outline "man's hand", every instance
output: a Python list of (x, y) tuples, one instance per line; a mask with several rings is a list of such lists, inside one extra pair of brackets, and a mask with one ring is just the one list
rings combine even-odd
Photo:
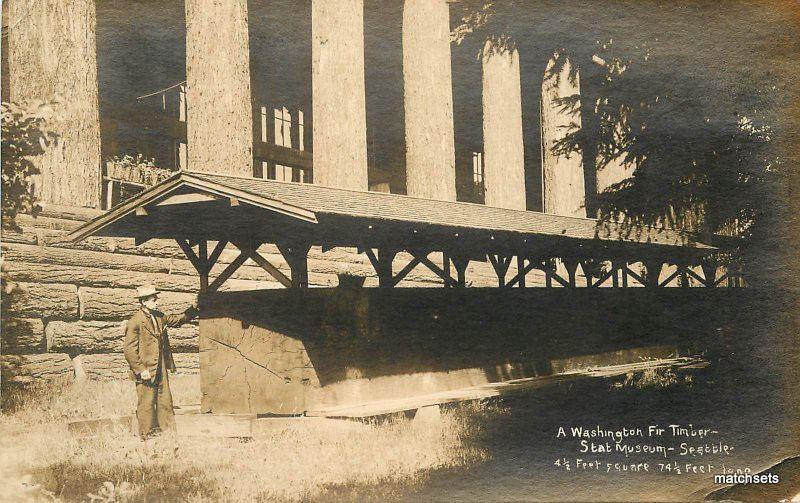
[(150, 370), (144, 369), (140, 374), (140, 378), (143, 380), (148, 381), (151, 379), (151, 375), (149, 371)]

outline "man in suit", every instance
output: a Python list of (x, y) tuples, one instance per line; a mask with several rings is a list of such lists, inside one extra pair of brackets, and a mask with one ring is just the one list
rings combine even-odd
[(166, 327), (171, 326), (179, 326), (189, 321), (199, 313), (195, 304), (180, 315), (167, 315), (157, 310), (158, 292), (154, 286), (147, 285), (137, 288), (136, 294), (141, 308), (127, 321), (123, 352), (130, 367), (130, 377), (136, 382), (137, 400), (137, 419), (140, 438), (144, 439), (161, 431), (174, 433), (175, 425), (172, 399), (167, 371), (175, 372), (176, 368), (170, 347)]

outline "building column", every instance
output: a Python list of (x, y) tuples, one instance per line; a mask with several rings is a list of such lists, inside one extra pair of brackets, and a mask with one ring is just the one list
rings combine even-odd
[(597, 186), (597, 193), (600, 194), (613, 185), (623, 181), (632, 176), (635, 169), (635, 164), (624, 164), (624, 160), (625, 154), (623, 153), (611, 159), (608, 163), (603, 166), (598, 161), (598, 166), (596, 174)]
[(413, 196), (443, 200), (456, 200), (454, 132), (450, 42), (449, 6), (446, 0), (405, 0), (403, 14), (403, 60), (407, 193)]
[(3, 24), (9, 26), (8, 45), (9, 99), (21, 105), (55, 102), (53, 106), (55, 113), (45, 126), (58, 137), (47, 146), (44, 153), (33, 160), (41, 173), (36, 179), (36, 195), (41, 202), (86, 207), (100, 207), (101, 155), (96, 48), (96, 13), (94, 0), (44, 0), (32, 2), (17, 1), (8, 2), (8, 18)]
[(187, 131), (188, 169), (249, 177), (253, 175), (252, 132), (253, 115), (251, 102), (249, 38), (247, 0), (185, 0), (186, 20)]
[(545, 213), (586, 218), (585, 197), (585, 188), (582, 157), (580, 153), (573, 152), (568, 155), (556, 155), (552, 150), (553, 146), (565, 137), (571, 125), (581, 126), (580, 110), (564, 110), (564, 105), (559, 104), (559, 99), (580, 94), (579, 78), (576, 74), (574, 82), (570, 78), (571, 66), (568, 60), (557, 74), (551, 75), (557, 56), (553, 56), (548, 63), (542, 85), (541, 117), (542, 151), (543, 209)]
[(368, 190), (365, 81), (364, 70), (364, 35), (363, 0), (312, 0), (312, 73), (314, 184), (358, 190)]
[(515, 49), (500, 52), (487, 41), (482, 55), (483, 69), (483, 90), (482, 94), (483, 112), (484, 159), (485, 167), (484, 181), (485, 191), (485, 205), (521, 210), (526, 210), (526, 198), (524, 164), (524, 153), (520, 78), (519, 55)]

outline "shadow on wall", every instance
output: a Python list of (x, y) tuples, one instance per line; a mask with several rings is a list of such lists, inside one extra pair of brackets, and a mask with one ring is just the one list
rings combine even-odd
[[(554, 361), (650, 346), (670, 346), (693, 351), (702, 346), (702, 338), (731, 316), (719, 296), (731, 296), (730, 291), (663, 290), (658, 292), (636, 291), (544, 289), (377, 289), (339, 288), (331, 289), (277, 290), (214, 293), (207, 298), (200, 326), (201, 371), (206, 412), (299, 412), (318, 405), (332, 406), (380, 399), (404, 397), (517, 378), (552, 374)], [(591, 358), (578, 359), (591, 365)]]

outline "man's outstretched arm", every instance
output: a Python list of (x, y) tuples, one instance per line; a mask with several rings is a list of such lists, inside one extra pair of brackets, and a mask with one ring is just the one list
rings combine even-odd
[(164, 325), (171, 327), (176, 327), (184, 324), (190, 321), (195, 318), (199, 315), (199, 311), (196, 301), (195, 303), (182, 313), (178, 314), (164, 314)]

